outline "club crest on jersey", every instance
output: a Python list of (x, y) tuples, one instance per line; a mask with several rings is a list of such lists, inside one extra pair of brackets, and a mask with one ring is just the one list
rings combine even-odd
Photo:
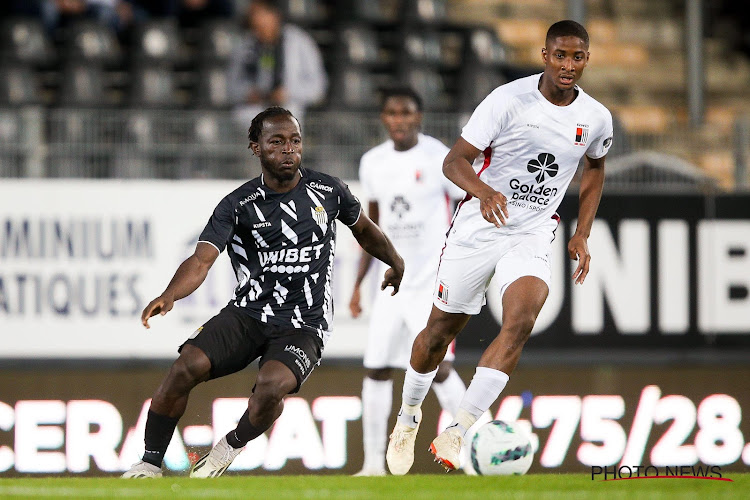
[(589, 126), (585, 124), (580, 124), (580, 123), (576, 125), (576, 129), (574, 145), (579, 146), (584, 146), (586, 145), (589, 133)]
[(448, 286), (441, 281), (440, 281), (438, 286), (437, 297), (442, 303), (447, 304), (448, 304)]
[(328, 223), (327, 211), (321, 206), (317, 206), (314, 208), (313, 215), (316, 223), (320, 225), (324, 225)]

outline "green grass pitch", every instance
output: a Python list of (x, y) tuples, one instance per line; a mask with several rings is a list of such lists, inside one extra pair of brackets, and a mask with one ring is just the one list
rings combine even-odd
[(479, 477), (459, 475), (413, 475), (402, 477), (387, 477), (365, 478), (345, 476), (234, 476), (202, 480), (179, 477), (168, 477), (151, 480), (124, 480), (117, 478), (38, 478), (0, 479), (0, 499), (31, 498), (94, 498), (111, 499), (120, 498), (143, 499), (180, 498), (221, 499), (285, 499), (296, 500), (319, 499), (381, 499), (434, 500), (487, 499), (570, 500), (603, 499), (609, 500), (628, 499), (750, 499), (750, 473), (726, 473), (733, 482), (698, 479), (645, 479), (602, 482), (583, 474), (543, 474), (518, 477)]

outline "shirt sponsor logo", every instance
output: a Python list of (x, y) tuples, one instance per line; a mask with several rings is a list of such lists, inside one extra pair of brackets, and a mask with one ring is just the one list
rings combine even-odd
[(307, 263), (314, 259), (319, 260), (324, 243), (312, 246), (306, 246), (298, 248), (288, 248), (280, 250), (268, 251), (258, 251), (258, 256), (261, 266), (266, 266), (267, 264), (288, 263), (298, 263), (296, 262)]
[(589, 133), (589, 126), (585, 124), (576, 124), (576, 131), (574, 145), (579, 146), (584, 146), (586, 145)]
[(548, 187), (531, 183), (532, 184), (525, 184), (515, 178), (510, 180), (510, 186), (514, 191), (511, 196), (511, 200), (523, 200), (544, 205), (549, 205), (551, 198), (555, 197), (558, 191), (558, 188)]
[[(290, 353), (294, 355), (298, 358), (300, 362), (304, 364), (305, 370), (311, 366), (311, 362), (304, 350), (296, 346), (292, 345), (286, 345), (284, 351)], [(303, 368), (303, 373), (305, 371)]]
[(317, 183), (318, 182), (312, 182), (308, 185), (312, 188), (317, 189), (331, 193), (333, 192), (333, 187)]
[(259, 195), (259, 193), (255, 192), (249, 195), (244, 199), (239, 202), (239, 206), (243, 206), (249, 202), (254, 201)]
[(267, 221), (261, 221), (263, 222), (254, 223), (252, 227), (254, 228), (252, 229), (264, 228), (271, 227), (271, 223)]

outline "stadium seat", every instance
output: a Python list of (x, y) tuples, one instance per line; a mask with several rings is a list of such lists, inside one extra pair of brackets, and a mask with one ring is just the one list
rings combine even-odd
[(411, 22), (423, 25), (430, 24), (441, 23), (446, 21), (448, 17), (446, 0), (404, 0), (405, 5), (401, 9), (406, 11), (406, 19)]
[(447, 110), (451, 108), (452, 102), (450, 96), (447, 92), (445, 82), (442, 76), (436, 70), (426, 67), (413, 66), (415, 67), (408, 68), (402, 72), (402, 79), (410, 85), (422, 98), (425, 104), (425, 109), (430, 110)]
[(185, 50), (181, 38), (178, 26), (175, 19), (166, 19), (162, 20), (151, 20), (138, 27), (134, 40), (133, 47), (135, 57), (140, 61), (144, 61), (149, 63), (176, 64), (183, 62), (186, 58)]
[(485, 65), (501, 65), (507, 63), (508, 52), (506, 48), (500, 40), (494, 31), (486, 28), (473, 28), (465, 31), (465, 64), (468, 65), (480, 64)]
[(122, 52), (119, 42), (115, 33), (105, 25), (91, 21), (80, 21), (69, 28), (66, 40), (66, 58), (70, 61), (84, 61), (90, 64), (100, 64), (110, 67), (116, 66), (121, 62)]
[(31, 65), (38, 67), (47, 67), (55, 61), (55, 50), (42, 25), (41, 21), (29, 18), (12, 18), (3, 21), (0, 25), (0, 56), (4, 60)]
[(240, 34), (239, 26), (234, 21), (220, 20), (214, 20), (202, 25), (200, 38), (198, 42), (200, 59), (204, 62), (219, 63), (227, 63), (231, 55), (233, 47), (237, 44)]
[(343, 28), (339, 33), (339, 45), (337, 61), (341, 64), (347, 65), (372, 65), (385, 62), (382, 57), (376, 32), (368, 27), (356, 25)]
[(23, 150), (22, 137), (22, 122), (17, 110), (0, 108), (0, 178), (17, 177), (21, 175), (21, 162)]
[(478, 66), (468, 71), (463, 71), (459, 82), (458, 99), (458, 108), (463, 111), (471, 111), (489, 94), (497, 87), (508, 82), (507, 78), (497, 69), (490, 66)]
[(404, 51), (402, 53), (407, 59), (407, 64), (414, 63), (433, 66), (442, 66), (442, 61), (441, 42), (439, 34), (435, 31), (429, 30), (422, 30), (416, 31), (408, 30), (404, 37), (403, 44)]
[(13, 106), (37, 104), (41, 103), (40, 92), (40, 87), (38, 77), (31, 67), (27, 66), (11, 65), (3, 65), (0, 69), (0, 104)]
[(193, 105), (202, 108), (227, 109), (232, 104), (229, 97), (228, 87), (227, 68), (225, 64), (205, 64), (197, 71), (197, 86), (193, 100)]
[(363, 109), (376, 109), (378, 105), (377, 94), (377, 85), (373, 74), (366, 69), (350, 67), (342, 69), (336, 76), (332, 89), (332, 95), (331, 103), (332, 107)]
[(129, 102), (131, 106), (172, 108), (178, 106), (178, 101), (176, 95), (176, 87), (175, 74), (168, 66), (144, 66), (133, 70), (131, 76), (131, 84)]
[(112, 103), (107, 97), (105, 90), (105, 81), (104, 72), (100, 66), (92, 65), (82, 62), (72, 62), (66, 67), (62, 73), (62, 81), (58, 101), (62, 106), (81, 107), (92, 107), (105, 106)]
[(348, 18), (370, 23), (379, 24), (392, 24), (398, 22), (402, 14), (401, 7), (401, 2), (398, 0), (351, 0), (351, 2), (347, 2), (352, 10), (352, 16)]
[(282, 3), (284, 4), (287, 20), (292, 23), (305, 27), (310, 25), (319, 23), (326, 20), (328, 16), (325, 5), (319, 0), (284, 0)]

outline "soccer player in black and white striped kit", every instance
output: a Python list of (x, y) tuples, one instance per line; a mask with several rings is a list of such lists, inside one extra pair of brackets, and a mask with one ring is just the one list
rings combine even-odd
[(252, 152), (260, 158), (262, 173), (225, 197), (215, 209), (200, 237), (194, 254), (181, 264), (165, 291), (144, 308), (141, 321), (146, 328), (150, 317), (169, 312), (176, 301), (189, 295), (198, 288), (221, 251), (227, 250), (238, 280), (234, 296), (227, 306), (197, 330), (180, 348), (180, 355), (154, 394), (146, 423), (144, 456), (122, 477), (160, 477), (162, 460), (177, 423), (185, 410), (190, 391), (199, 383), (239, 371), (258, 358), (260, 367), (247, 410), (240, 418), (237, 427), (221, 439), (208, 454), (198, 460), (191, 471), (191, 477), (218, 477), (225, 471), (247, 443), (268, 429), (283, 411), (283, 397), (297, 391), (319, 362), (332, 328), (333, 300), (331, 287), (336, 237), (336, 219), (347, 225), (363, 249), (388, 265), (381, 288), (393, 287), (393, 294), (398, 292), (404, 269), (403, 260), (385, 235), (362, 211), (359, 201), (338, 178), (301, 167), (302, 137), (298, 121), (288, 110), (272, 106), (253, 119), (248, 135)]

